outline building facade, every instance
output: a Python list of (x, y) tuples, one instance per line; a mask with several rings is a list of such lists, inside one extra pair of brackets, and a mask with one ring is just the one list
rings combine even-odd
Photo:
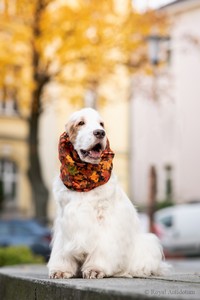
[(135, 203), (144, 205), (148, 203), (149, 187), (149, 171), (152, 166), (155, 167), (157, 175), (157, 199), (160, 201), (165, 200), (169, 191), (169, 178), (170, 180), (171, 195), (175, 202), (184, 202), (200, 200), (200, 162), (199, 158), (200, 146), (200, 134), (199, 136), (200, 122), (199, 116), (200, 108), (200, 103), (199, 99), (200, 91), (200, 0), (179, 0), (169, 4), (161, 9), (170, 17), (171, 24), (170, 35), (171, 39), (169, 51), (170, 51), (170, 59), (166, 67), (157, 70), (156, 87), (154, 78), (148, 81), (145, 77), (143, 80), (156, 88), (158, 93), (157, 99), (153, 99), (153, 97), (148, 95), (144, 96), (141, 91), (137, 91), (133, 97), (132, 102), (132, 126), (133, 130), (132, 139), (132, 155), (133, 159), (132, 168), (132, 192)]
[(27, 216), (31, 216), (32, 206), (30, 188), (30, 186), (27, 174), (28, 168), (28, 146), (27, 142), (28, 134), (28, 123), (25, 117), (23, 118), (14, 101), (7, 99), (4, 102), (1, 97), (0, 104), (0, 215), (16, 216), (20, 215)]

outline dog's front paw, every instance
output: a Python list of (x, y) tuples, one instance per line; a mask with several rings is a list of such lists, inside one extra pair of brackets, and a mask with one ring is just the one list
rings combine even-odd
[(50, 271), (49, 278), (52, 279), (68, 279), (73, 277), (73, 274), (69, 272), (56, 271), (52, 271), (51, 273)]
[(82, 275), (84, 279), (101, 279), (105, 277), (105, 273), (103, 271), (95, 269), (86, 269), (86, 270), (82, 272)]

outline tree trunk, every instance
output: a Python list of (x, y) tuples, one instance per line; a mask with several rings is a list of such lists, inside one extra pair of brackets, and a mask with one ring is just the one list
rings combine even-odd
[(41, 68), (41, 53), (39, 53), (36, 43), (41, 36), (40, 23), (42, 13), (45, 8), (45, 1), (37, 0), (36, 2), (34, 18), (33, 29), (32, 52), (33, 81), (35, 87), (32, 93), (31, 111), (30, 115), (29, 124), (29, 161), (30, 165), (28, 174), (30, 179), (32, 191), (32, 195), (35, 208), (35, 217), (41, 221), (46, 222), (47, 220), (48, 191), (45, 185), (44, 180), (42, 174), (40, 158), (39, 153), (39, 145), (38, 141), (39, 131), (39, 120), (41, 112), (41, 104), (43, 91), (45, 86), (49, 81), (49, 77), (46, 70)]
[(40, 108), (41, 94), (42, 88), (37, 88), (33, 93), (32, 106), (30, 118), (29, 123), (29, 161), (30, 165), (28, 174), (30, 179), (32, 191), (32, 195), (35, 208), (35, 217), (43, 222), (47, 222), (47, 212), (48, 194), (49, 194), (44, 182), (42, 174), (40, 158), (39, 153), (39, 145), (38, 141), (39, 129), (39, 119), (41, 111)]

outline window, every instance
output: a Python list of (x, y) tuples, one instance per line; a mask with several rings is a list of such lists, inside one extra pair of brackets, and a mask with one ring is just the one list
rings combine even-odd
[(1, 0), (0, 3), (0, 13), (5, 13), (11, 15), (13, 15), (16, 11), (16, 0)]
[(173, 226), (173, 219), (171, 215), (167, 216), (166, 216), (160, 219), (160, 221), (165, 227), (169, 228)]
[(1, 206), (6, 207), (15, 202), (16, 198), (17, 181), (18, 177), (17, 167), (15, 163), (7, 158), (2, 158), (4, 159), (0, 159), (0, 202)]
[(14, 91), (15, 90), (12, 90), (8, 91), (8, 90), (4, 88), (4, 89), (0, 91), (0, 115), (10, 116), (17, 115), (18, 113), (18, 109), (17, 104), (16, 95)]

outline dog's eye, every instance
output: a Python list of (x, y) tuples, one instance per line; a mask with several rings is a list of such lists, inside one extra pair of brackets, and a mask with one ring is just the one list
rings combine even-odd
[(100, 124), (104, 129), (104, 123), (102, 122), (100, 122)]
[(77, 125), (80, 126), (82, 126), (86, 123), (84, 121), (80, 121)]

